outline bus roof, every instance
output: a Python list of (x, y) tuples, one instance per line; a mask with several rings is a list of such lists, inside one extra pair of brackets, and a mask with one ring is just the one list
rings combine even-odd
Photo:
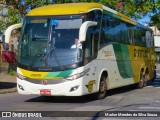
[(147, 29), (147, 27), (146, 27), (142, 25), (141, 25), (127, 16), (110, 8), (98, 3), (68, 3), (64, 4), (54, 4), (41, 7), (37, 8), (34, 9), (30, 11), (27, 15), (28, 16), (44, 16), (61, 15), (78, 14), (82, 13), (86, 13), (92, 10), (96, 9), (100, 9), (102, 10), (103, 8), (103, 12), (108, 12), (111, 16), (115, 16), (114, 17), (135, 25), (138, 25), (139, 26)]
[(70, 3), (66, 4), (57, 4), (49, 5), (37, 8), (30, 11), (27, 15), (28, 16), (42, 16), (46, 15), (44, 16), (57, 15), (62, 15), (73, 14), (86, 13), (93, 9), (102, 9), (102, 5), (97, 3)]

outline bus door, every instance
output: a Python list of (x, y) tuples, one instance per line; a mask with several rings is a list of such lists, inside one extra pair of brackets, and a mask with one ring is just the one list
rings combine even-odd
[(85, 47), (84, 52), (85, 52), (84, 54), (85, 58), (84, 60), (85, 64), (89, 63), (90, 62), (95, 59), (96, 59), (98, 52), (99, 43), (100, 37), (100, 31), (102, 16), (102, 11), (100, 10), (92, 10), (94, 11), (90, 11), (87, 15), (87, 21), (90, 21), (97, 22), (97, 25), (96, 26), (92, 26), (88, 27), (86, 35)]
[[(83, 46), (84, 54), (84, 65), (85, 65), (90, 68), (90, 72), (88, 73), (90, 73), (87, 77), (86, 79), (90, 81), (86, 81), (89, 82), (88, 84), (91, 82), (96, 81), (97, 84), (98, 82), (97, 83), (98, 77), (98, 69), (97, 62), (96, 57), (97, 59), (100, 38), (100, 31), (102, 15), (102, 11), (100, 10), (92, 10), (94, 11), (90, 11), (87, 15), (87, 16), (86, 20), (89, 21), (97, 22), (97, 25), (93, 26), (89, 26), (86, 33), (86, 39)], [(96, 90), (97, 85), (94, 85), (93, 90), (95, 92), (94, 90)], [(85, 84), (87, 84), (86, 82)]]
[[(85, 65), (90, 68), (90, 71), (88, 76), (85, 76), (88, 78), (84, 78), (90, 81), (85, 81), (86, 83), (84, 84), (88, 84), (92, 81), (93, 83), (93, 81), (97, 81), (98, 80), (97, 73), (98, 75), (97, 69), (98, 71), (97, 66), (98, 68), (97, 64), (97, 60), (96, 60), (98, 53), (98, 45), (99, 41), (98, 43), (99, 40), (97, 38), (99, 34), (96, 32), (95, 31), (95, 27), (89, 27), (87, 31), (86, 37), (86, 41), (84, 43), (84, 65)], [(96, 85), (93, 85), (93, 90), (94, 90), (98, 89), (96, 87), (95, 89)]]

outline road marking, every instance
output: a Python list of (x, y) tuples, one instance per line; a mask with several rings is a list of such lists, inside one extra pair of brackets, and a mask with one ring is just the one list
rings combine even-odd
[(137, 109), (156, 109), (156, 110), (160, 109), (160, 107), (140, 107)]
[[(137, 110), (128, 110), (131, 111), (145, 111), (149, 109), (150, 110), (160, 110), (160, 107), (138, 107)], [(160, 101), (156, 101), (156, 102), (160, 102)]]
[(154, 86), (145, 86), (149, 88), (150, 87), (158, 88), (159, 90), (160, 86), (160, 85), (156, 85), (158, 86), (154, 85)]
[(144, 110), (128, 110), (131, 111), (146, 111)]

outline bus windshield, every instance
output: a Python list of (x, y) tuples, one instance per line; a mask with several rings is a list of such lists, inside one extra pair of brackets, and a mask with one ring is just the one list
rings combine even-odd
[(18, 60), (19, 64), (27, 66), (31, 68), (41, 68), (50, 67), (50, 68), (54, 67), (75, 66), (73, 65), (82, 61), (82, 53), (81, 55), (82, 46), (80, 42), (78, 41), (79, 33), (79, 29), (83, 21), (81, 16), (79, 15), (73, 15), (75, 16), (67, 15), (69, 16), (48, 17), (26, 17), (23, 25), (22, 30), (20, 42), (20, 47)]

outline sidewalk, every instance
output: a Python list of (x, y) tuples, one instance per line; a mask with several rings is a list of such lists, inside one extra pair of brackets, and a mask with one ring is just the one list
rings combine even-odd
[(16, 86), (16, 74), (12, 75), (9, 74), (5, 71), (1, 72), (0, 73), (0, 94), (11, 93), (12, 92), (16, 92), (17, 91)]

